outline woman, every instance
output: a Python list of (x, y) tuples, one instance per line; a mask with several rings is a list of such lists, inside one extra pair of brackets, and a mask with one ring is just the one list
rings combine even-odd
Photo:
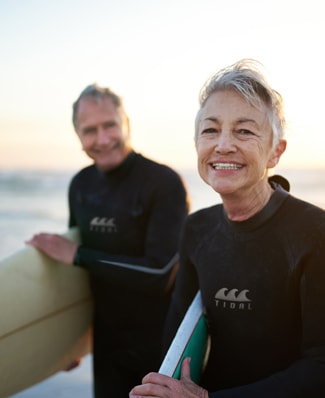
[(325, 211), (292, 196), (277, 184), (268, 180), (268, 171), (277, 165), (286, 147), (284, 136), (285, 121), (281, 96), (271, 88), (261, 73), (257, 61), (243, 60), (217, 73), (204, 86), (200, 94), (200, 109), (197, 116), (195, 140), (198, 157), (198, 168), (201, 178), (222, 196), (222, 204), (198, 211), (188, 217), (181, 245), (181, 262), (167, 323), (168, 341), (170, 341), (196, 291), (200, 289), (206, 311), (211, 342), (211, 352), (199, 387), (190, 380), (190, 358), (183, 361), (181, 381), (155, 373), (148, 374), (143, 380), (143, 384), (132, 389), (129, 397), (212, 398), (240, 397), (259, 398), (316, 398), (325, 396)]

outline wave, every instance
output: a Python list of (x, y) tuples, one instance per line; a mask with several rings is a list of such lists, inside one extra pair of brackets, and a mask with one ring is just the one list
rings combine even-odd
[(45, 189), (66, 189), (70, 180), (72, 174), (69, 172), (44, 171), (40, 170), (32, 171), (20, 170), (8, 170), (4, 171), (0, 171), (0, 191), (23, 192), (37, 192), (41, 191)]

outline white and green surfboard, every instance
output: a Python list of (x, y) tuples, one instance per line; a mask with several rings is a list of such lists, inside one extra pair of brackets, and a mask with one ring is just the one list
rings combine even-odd
[(186, 357), (191, 357), (191, 379), (198, 384), (207, 359), (209, 350), (209, 340), (205, 314), (202, 302), (200, 291), (196, 294), (182, 321), (163, 361), (159, 370), (159, 373), (178, 379), (180, 378), (182, 361)]

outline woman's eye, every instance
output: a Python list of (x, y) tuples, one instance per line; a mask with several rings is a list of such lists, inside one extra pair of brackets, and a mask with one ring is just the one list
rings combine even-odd
[(241, 130), (237, 130), (237, 133), (240, 135), (246, 136), (249, 135), (253, 135), (255, 134), (251, 131), (246, 129), (239, 129)]
[(202, 134), (208, 134), (215, 133), (218, 131), (214, 128), (206, 128), (208, 129), (204, 129), (201, 133)]

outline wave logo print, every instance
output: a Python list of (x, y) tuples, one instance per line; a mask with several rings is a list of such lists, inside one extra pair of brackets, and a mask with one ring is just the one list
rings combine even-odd
[(115, 219), (113, 218), (107, 219), (109, 218), (103, 217), (96, 217), (91, 220), (90, 225), (90, 229), (91, 231), (111, 233), (113, 232), (117, 232), (117, 228), (115, 223)]
[(250, 310), (252, 309), (252, 302), (247, 296), (250, 290), (245, 289), (239, 292), (239, 290), (235, 289), (221, 288), (215, 295), (215, 302), (217, 307), (225, 308), (229, 309)]

